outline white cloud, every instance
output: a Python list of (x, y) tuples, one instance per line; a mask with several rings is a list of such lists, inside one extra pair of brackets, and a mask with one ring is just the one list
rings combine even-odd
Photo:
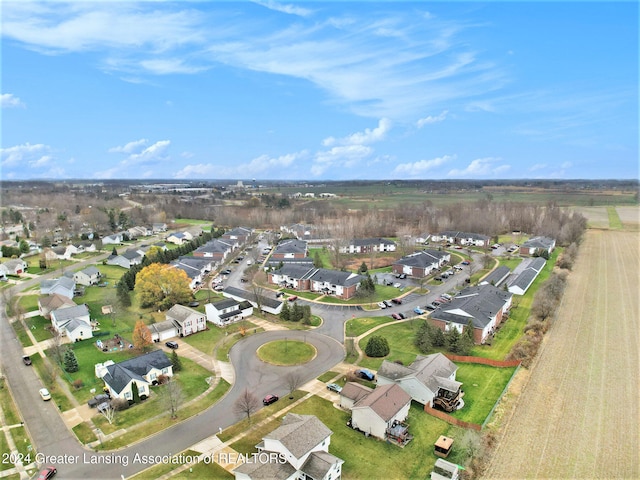
[(448, 110), (443, 110), (439, 115), (435, 116), (428, 116), (424, 118), (419, 119), (416, 123), (417, 127), (421, 129), (424, 125), (431, 124), (441, 122), (445, 120), (448, 114)]
[(297, 5), (288, 4), (284, 4), (270, 0), (264, 1), (257, 1), (253, 2), (256, 3), (272, 10), (277, 11), (283, 13), (305, 17), (310, 15), (314, 12), (309, 9), (301, 7)]
[(155, 143), (146, 148), (140, 153), (134, 153), (129, 156), (128, 159), (129, 160), (136, 163), (142, 163), (151, 161), (162, 160), (167, 160), (163, 156), (169, 146), (171, 142), (168, 140), (163, 140)]
[(392, 125), (390, 120), (386, 118), (380, 119), (377, 127), (373, 129), (368, 128), (361, 132), (357, 132), (341, 139), (337, 139), (333, 137), (328, 137), (322, 141), (323, 146), (342, 145), (362, 145), (377, 142), (383, 140), (386, 136), (387, 132), (390, 130)]
[(1, 163), (3, 167), (18, 165), (38, 163), (44, 158), (49, 158), (49, 154), (51, 149), (48, 145), (40, 144), (33, 145), (28, 143), (0, 149), (0, 153)]
[(372, 154), (373, 148), (362, 145), (348, 145), (344, 146), (337, 146), (325, 151), (320, 151), (315, 154), (311, 169), (311, 173), (316, 176), (320, 175), (330, 168), (351, 168), (360, 163), (360, 161)]
[(502, 161), (500, 158), (486, 157), (473, 160), (465, 169), (453, 169), (449, 171), (448, 176), (461, 178), (466, 177), (478, 177), (495, 176), (504, 173), (510, 169), (510, 165), (503, 164), (501, 165), (496, 165), (496, 162)]
[(27, 106), (22, 102), (20, 98), (17, 97), (12, 94), (0, 94), (0, 104), (1, 108), (9, 108), (23, 107)]
[(122, 146), (113, 147), (109, 149), (109, 153), (125, 153), (129, 154), (142, 151), (149, 141), (148, 139), (141, 139), (134, 141), (130, 142)]
[(418, 176), (428, 171), (445, 164), (455, 159), (456, 155), (446, 155), (444, 156), (428, 160), (422, 160), (411, 163), (405, 163), (397, 165), (393, 171), (394, 174), (412, 177)]
[(547, 168), (547, 164), (545, 163), (539, 163), (532, 165), (529, 169), (529, 171), (534, 171), (541, 170)]

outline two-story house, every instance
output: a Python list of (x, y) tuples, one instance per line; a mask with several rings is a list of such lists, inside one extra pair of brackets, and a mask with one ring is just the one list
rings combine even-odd
[(169, 309), (166, 313), (166, 320), (171, 320), (178, 328), (179, 336), (187, 336), (200, 331), (206, 330), (206, 315), (186, 306), (176, 304)]

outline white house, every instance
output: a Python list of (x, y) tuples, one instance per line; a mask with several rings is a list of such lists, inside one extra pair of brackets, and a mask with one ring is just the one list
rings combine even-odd
[(109, 235), (102, 237), (102, 243), (103, 245), (107, 245), (111, 244), (118, 245), (122, 243), (124, 238), (122, 233), (117, 233), (115, 234)]
[(224, 326), (244, 319), (253, 314), (253, 306), (247, 301), (238, 301), (232, 298), (227, 298), (223, 300), (205, 305), (206, 317), (208, 321), (218, 326)]
[(398, 274), (404, 274), (416, 278), (423, 278), (427, 276), (450, 261), (451, 257), (449, 253), (445, 251), (431, 250), (427, 249), (418, 251), (398, 259), (392, 266), (393, 273)]
[(227, 287), (221, 292), (225, 298), (232, 298), (238, 302), (247, 301), (255, 308), (258, 308), (265, 312), (275, 315), (281, 314), (283, 302), (274, 298), (261, 295), (257, 295), (252, 292), (233, 287)]
[(45, 279), (40, 282), (40, 294), (46, 295), (59, 294), (71, 299), (73, 298), (76, 285), (76, 283), (74, 279), (67, 276), (63, 276), (55, 279)]
[(155, 233), (166, 232), (167, 230), (167, 225), (168, 224), (159, 222), (160, 223), (153, 223), (152, 226), (152, 232)]
[(8, 270), (4, 264), (0, 264), (0, 279), (5, 280), (7, 279)]
[(136, 383), (140, 397), (149, 397), (149, 386), (157, 384), (159, 375), (173, 376), (172, 363), (162, 350), (156, 350), (148, 353), (116, 364), (110, 360), (101, 364), (95, 364), (95, 376), (103, 380), (112, 398), (133, 400), (132, 383)]
[[(523, 270), (513, 279), (508, 284), (508, 291), (513, 294), (518, 295), (524, 295), (529, 288), (538, 276), (546, 264), (546, 260), (542, 257), (537, 257), (530, 260)], [(523, 261), (526, 262), (527, 258)]]
[(27, 264), (24, 260), (20, 259), (11, 259), (3, 263), (3, 264), (7, 271), (7, 274), (10, 275), (19, 276), (27, 271)]
[(152, 340), (155, 342), (161, 342), (179, 335), (179, 330), (177, 325), (171, 320), (164, 320), (166, 321), (159, 322), (149, 325), (149, 328), (152, 334)]
[(556, 245), (556, 241), (548, 237), (541, 236), (537, 236), (529, 239), (521, 245), (519, 251), (520, 255), (532, 256), (538, 251), (545, 251), (550, 255)]
[(461, 383), (456, 381), (457, 366), (441, 353), (436, 353), (426, 356), (418, 356), (412, 364), (405, 366), (384, 360), (380, 368), (377, 372), (377, 381), (378, 387), (394, 383), (399, 385), (414, 400), (423, 405), (433, 406), (434, 400), (440, 396), (448, 399), (453, 395), (460, 396)]
[(82, 285), (87, 286), (96, 285), (100, 280), (101, 274), (99, 270), (94, 266), (89, 266), (84, 269), (74, 273), (74, 279), (76, 283)]
[(379, 439), (386, 440), (388, 436), (393, 435), (392, 430), (397, 424), (405, 421), (408, 415), (412, 398), (398, 385), (394, 383), (379, 386), (359, 400), (351, 407), (352, 419), (352, 428), (360, 430)]
[(92, 331), (93, 327), (91, 323), (89, 310), (86, 304), (54, 310), (50, 312), (51, 322), (52, 326), (57, 333), (63, 336), (67, 336), (73, 342), (93, 337)]
[(132, 266), (140, 264), (143, 260), (144, 254), (141, 250), (135, 249), (129, 249), (121, 254), (115, 255), (111, 255), (107, 258), (106, 263), (108, 265), (116, 265), (128, 269)]
[(341, 468), (344, 461), (328, 452), (332, 433), (317, 417), (310, 415), (302, 415), (289, 413), (282, 419), (282, 425), (270, 433), (264, 436), (262, 442), (255, 446), (259, 453), (275, 454), (279, 461), (265, 462), (247, 462), (234, 469), (233, 474), (237, 480), (268, 479), (291, 479), (336, 480), (341, 478)]
[(396, 243), (390, 240), (382, 238), (366, 238), (364, 239), (355, 239), (350, 241), (349, 245), (339, 248), (340, 253), (359, 254), (377, 252), (392, 252), (396, 250)]
[(166, 313), (166, 320), (171, 320), (177, 325), (180, 336), (187, 336), (206, 329), (206, 315), (186, 306), (176, 304), (169, 309)]

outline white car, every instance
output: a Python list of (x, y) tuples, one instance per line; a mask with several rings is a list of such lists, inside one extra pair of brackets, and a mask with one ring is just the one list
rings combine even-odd
[(402, 284), (401, 286), (401, 283), (395, 283), (394, 282), (393, 287), (397, 288), (401, 288)]
[(51, 396), (49, 391), (45, 388), (41, 388), (39, 391), (39, 393), (42, 399), (45, 401), (51, 400)]
[(385, 309), (386, 307), (386, 305), (382, 302), (378, 302), (377, 304), (381, 309)]

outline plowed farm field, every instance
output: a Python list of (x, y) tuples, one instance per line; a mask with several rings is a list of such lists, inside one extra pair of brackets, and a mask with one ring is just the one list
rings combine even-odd
[(543, 478), (566, 479), (640, 479), (640, 418), (639, 413), (640, 391), (640, 327), (639, 316), (640, 280), (640, 236), (638, 232), (589, 230), (587, 234), (567, 286), (556, 320), (549, 331), (510, 416), (506, 414), (496, 448), (483, 477), (491, 479), (506, 478), (510, 479)]

